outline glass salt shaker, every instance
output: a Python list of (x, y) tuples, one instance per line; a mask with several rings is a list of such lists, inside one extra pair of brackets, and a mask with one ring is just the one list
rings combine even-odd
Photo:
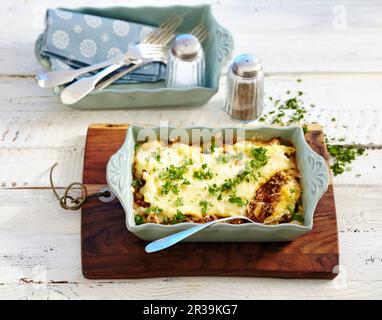
[(261, 114), (263, 110), (264, 84), (264, 75), (260, 61), (254, 56), (250, 54), (241, 54), (235, 58), (233, 62), (229, 67), (227, 77), (227, 93), (224, 108), (227, 115), (236, 120), (247, 122), (257, 119)]
[(205, 58), (203, 50), (198, 38), (190, 34), (183, 34), (177, 36), (173, 41), (169, 55), (167, 66), (166, 85), (171, 88), (179, 88), (200, 87), (204, 86), (205, 76)]

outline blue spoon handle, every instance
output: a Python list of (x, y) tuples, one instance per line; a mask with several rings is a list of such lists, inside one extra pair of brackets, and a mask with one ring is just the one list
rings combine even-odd
[[(213, 224), (217, 222), (216, 219), (215, 221), (211, 221), (179, 232), (152, 242), (145, 247), (145, 251), (148, 253), (156, 252), (169, 247), (196, 233), (203, 229), (208, 227)], [(222, 221), (223, 219), (219, 220)]]

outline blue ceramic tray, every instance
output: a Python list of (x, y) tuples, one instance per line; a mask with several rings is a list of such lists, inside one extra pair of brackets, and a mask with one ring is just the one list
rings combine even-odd
[[(177, 31), (179, 33), (187, 33), (202, 21), (208, 26), (209, 35), (203, 46), (206, 57), (206, 87), (197, 87), (185, 89), (174, 89), (166, 88), (163, 81), (155, 83), (125, 84), (114, 84), (103, 90), (92, 93), (71, 107), (81, 109), (111, 109), (141, 107), (182, 106), (199, 106), (208, 102), (218, 91), (221, 69), (233, 50), (233, 39), (229, 32), (216, 22), (208, 5), (201, 6), (141, 7), (76, 8), (76, 9), (61, 8), (66, 10), (131, 21), (157, 26), (172, 14), (177, 14), (183, 17), (184, 21)], [(40, 35), (35, 44), (35, 53), (38, 60), (46, 69), (50, 70), (49, 59), (40, 55), (40, 48), (42, 39)], [(64, 86), (54, 87), (54, 93), (59, 95)]]
[[(279, 137), (285, 142), (291, 142), (296, 149), (296, 161), (301, 174), (302, 200), (304, 215), (304, 225), (288, 223), (273, 225), (265, 225), (260, 223), (234, 224), (221, 223), (213, 225), (188, 238), (183, 241), (228, 242), (260, 242), (291, 241), (304, 234), (308, 233), (313, 227), (313, 215), (318, 202), (327, 190), (329, 179), (329, 172), (325, 159), (312, 150), (305, 139), (302, 128), (297, 126), (283, 127), (260, 126), (249, 128), (244, 128), (246, 140), (254, 137), (265, 140), (269, 140), (275, 137)], [(195, 223), (185, 222), (172, 225), (166, 225), (151, 223), (136, 225), (134, 220), (133, 205), (133, 194), (130, 188), (132, 181), (132, 176), (134, 157), (134, 148), (138, 134), (144, 127), (130, 126), (127, 132), (125, 142), (121, 147), (109, 160), (106, 174), (109, 187), (119, 199), (126, 213), (126, 228), (143, 240), (155, 240), (186, 229), (196, 225)], [(192, 129), (210, 130), (212, 134), (215, 130), (224, 131), (229, 129), (236, 133), (239, 128), (224, 128), (220, 129), (204, 127), (190, 127), (185, 129), (191, 137)], [(160, 127), (150, 128), (155, 131), (156, 136), (160, 136)], [(168, 131), (171, 136), (171, 131), (175, 129), (170, 127)]]

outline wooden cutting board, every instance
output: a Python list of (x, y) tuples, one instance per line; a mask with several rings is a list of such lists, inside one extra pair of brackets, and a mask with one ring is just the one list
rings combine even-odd
[[(128, 231), (125, 225), (125, 214), (117, 199), (108, 203), (96, 199), (87, 201), (82, 209), (81, 230), (82, 256), (82, 269), (85, 277), (91, 279), (121, 279), (178, 276), (225, 276), (303, 278), (312, 278), (333, 279), (337, 274), (339, 259), (338, 236), (335, 206), (332, 181), (318, 205), (314, 216), (314, 227), (311, 232), (289, 243), (181, 243), (166, 250), (150, 254), (144, 253), (144, 248), (147, 243)], [(127, 125), (95, 124), (88, 128), (84, 161), (83, 182), (91, 193), (106, 185), (106, 165), (111, 155), (117, 151), (124, 141)], [(328, 160), (328, 155), (324, 141), (323, 133), (320, 126), (312, 125), (306, 135), (306, 139), (312, 148)]]

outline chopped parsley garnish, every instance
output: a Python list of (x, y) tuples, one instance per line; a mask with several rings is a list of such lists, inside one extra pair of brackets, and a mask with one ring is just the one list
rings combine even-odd
[(225, 164), (229, 163), (230, 160), (242, 160), (244, 157), (244, 153), (242, 152), (240, 152), (236, 154), (237, 155), (226, 153), (221, 154), (217, 157), (216, 158), (216, 162), (219, 164)]
[(292, 215), (291, 219), (299, 222), (304, 222), (304, 218), (303, 215), (299, 214), (300, 213), (293, 212)]
[[(244, 181), (245, 181), (249, 182), (251, 177), (254, 177), (251, 175), (252, 171), (246, 168), (242, 171), (235, 177), (231, 179), (226, 179), (216, 191), (225, 192), (235, 192), (236, 188), (237, 185)], [(221, 200), (221, 198), (217, 200)]]
[(141, 144), (142, 143), (135, 143), (134, 147), (134, 151), (136, 151), (140, 148)]
[(201, 169), (198, 170), (193, 173), (193, 177), (194, 177), (200, 180), (205, 180), (212, 179), (213, 175), (212, 171), (210, 169), (207, 164), (203, 164)]
[(234, 190), (236, 186), (236, 184), (234, 180), (232, 179), (226, 179), (223, 183), (220, 188), (222, 192)]
[(160, 150), (157, 151), (152, 153), (152, 157), (158, 162), (160, 162), (161, 159)]
[(142, 216), (140, 215), (136, 215), (134, 216), (135, 222), (136, 223), (134, 224), (139, 225), (144, 223), (144, 220)]
[(265, 166), (269, 158), (266, 153), (267, 153), (267, 149), (263, 147), (252, 147), (251, 150), (251, 154), (254, 159), (250, 161), (250, 164), (253, 169), (257, 169), (261, 167)]
[(216, 185), (218, 184), (213, 183), (215, 184), (208, 186), (208, 190), (210, 194), (215, 195), (218, 191), (219, 193), (220, 188)]
[(230, 195), (228, 200), (229, 200), (230, 203), (233, 203), (238, 205), (239, 206), (244, 206), (248, 204), (248, 200), (244, 200), (240, 197), (234, 196), (235, 195)]
[(289, 211), (291, 215), (291, 220), (293, 221), (304, 222), (304, 216), (297, 212), (295, 212), (295, 206), (291, 205), (288, 205), (287, 208)]
[(171, 165), (170, 166), (160, 173), (159, 177), (164, 180), (168, 179), (169, 180), (178, 180), (183, 179), (183, 175), (187, 170), (185, 166), (175, 167), (177, 166)]
[(179, 194), (179, 188), (177, 184), (171, 182), (171, 181), (167, 181), (162, 185), (161, 194), (168, 194), (171, 190), (175, 195)]
[(199, 203), (200, 208), (201, 206), (201, 212), (202, 214), (206, 214), (207, 212), (208, 206), (212, 206), (211, 205), (208, 201), (204, 200), (201, 200)]
[(251, 174), (254, 172), (248, 168), (248, 166), (246, 166), (246, 168), (239, 173), (238, 174), (234, 179), (233, 181), (235, 185), (235, 186), (239, 184), (244, 181), (250, 182)]
[(182, 185), (189, 185), (192, 183), (188, 180), (186, 179), (185, 178), (181, 184)]
[(154, 214), (159, 214), (164, 210), (156, 206), (153, 207), (150, 207), (146, 209), (145, 209), (144, 213), (148, 215), (149, 214), (153, 213)]
[(172, 223), (174, 224), (178, 223), (183, 222), (186, 220), (187, 216), (183, 214), (180, 210), (177, 210), (176, 213), (173, 218)]
[(143, 181), (140, 179), (138, 178), (133, 180), (131, 185), (135, 188), (137, 188), (143, 185)]
[[(269, 97), (269, 101), (273, 104), (273, 110), (262, 115), (259, 119), (260, 122), (266, 122), (272, 124), (276, 123), (282, 125), (301, 124), (305, 135), (308, 131), (308, 127), (303, 122), (308, 112), (301, 97), (304, 93), (301, 91), (297, 91), (294, 98), (290, 96), (290, 90), (287, 91), (288, 98), (284, 100)], [(349, 146), (333, 145), (327, 144), (329, 153), (334, 158), (331, 167), (334, 176), (341, 174), (347, 170), (350, 170), (350, 163), (358, 157), (365, 154), (365, 149), (357, 147), (354, 145)], [(333, 123), (338, 120), (334, 116), (329, 119)], [(315, 108), (315, 104), (310, 103), (310, 108)], [(329, 138), (326, 140), (335, 141), (337, 140), (334, 138)], [(347, 125), (343, 125), (344, 128), (347, 128)], [(342, 141), (340, 139), (336, 141)]]
[(177, 197), (177, 200), (176, 198), (175, 203), (177, 207), (185, 205), (184, 204), (184, 202), (182, 198), (181, 197)]
[[(298, 123), (303, 120), (307, 111), (301, 98), (303, 94), (302, 90), (296, 93), (296, 97), (289, 98), (283, 101), (280, 99), (274, 99), (270, 97), (270, 101), (274, 103), (274, 110), (266, 114), (263, 114), (259, 120), (259, 121), (263, 122), (267, 121), (271, 124), (284, 124), (289, 125), (294, 123)], [(288, 90), (286, 94), (290, 95), (290, 90)]]
[(346, 146), (340, 145), (332, 145), (328, 144), (327, 147), (329, 154), (333, 157), (334, 161), (331, 167), (333, 174), (336, 176), (343, 173), (346, 170), (351, 170), (348, 166), (357, 157), (365, 154), (365, 148), (357, 147), (355, 144)]
[(228, 179), (224, 180), (224, 181), (220, 187), (220, 191), (223, 192), (232, 191), (230, 192), (235, 192), (236, 188), (237, 185), (244, 181), (248, 182), (252, 179), (257, 179), (256, 175), (251, 168), (247, 165), (241, 172), (237, 174), (237, 176), (231, 179)]
[(291, 214), (293, 214), (295, 209), (296, 208), (292, 205), (288, 205), (287, 208)]

